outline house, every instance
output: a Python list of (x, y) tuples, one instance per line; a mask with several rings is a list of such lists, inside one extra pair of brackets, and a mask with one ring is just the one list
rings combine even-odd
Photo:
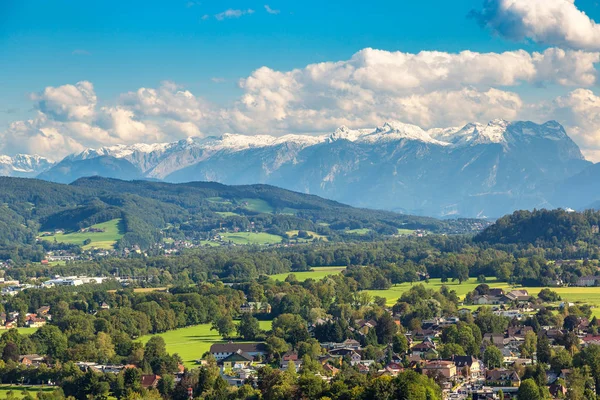
[(152, 388), (156, 388), (161, 378), (159, 375), (153, 374), (150, 374), (146, 375), (142, 375), (141, 380), (141, 386), (146, 389)]
[(267, 352), (267, 346), (263, 343), (238, 343), (228, 342), (230, 343), (214, 344), (210, 347), (210, 352), (215, 358), (218, 361), (222, 360), (231, 355), (239, 350), (243, 352), (248, 354), (253, 357), (260, 356), (264, 356)]
[(453, 361), (434, 360), (428, 362), (422, 367), (423, 373), (430, 376), (436, 373), (439, 373), (447, 379), (451, 379), (456, 376), (457, 370), (456, 365)]
[(369, 330), (375, 328), (377, 325), (376, 321), (372, 320), (356, 320), (355, 323), (357, 330), (361, 333), (365, 335), (368, 334)]
[(582, 338), (584, 347), (585, 346), (594, 345), (600, 345), (600, 335), (588, 335)]
[(30, 317), (32, 318), (27, 318), (25, 325), (30, 328), (38, 328), (43, 326), (47, 323), (46, 319), (42, 318)]
[(334, 349), (329, 352), (330, 355), (334, 356), (349, 357), (352, 363), (353, 362), (359, 362), (362, 358), (360, 354), (358, 353), (353, 349), (345, 348), (341, 348), (343, 349)]
[(50, 306), (40, 306), (36, 311), (36, 312), (38, 315), (39, 316), (44, 316), (48, 315), (50, 310)]
[(248, 302), (244, 304), (239, 309), (240, 313), (263, 314), (271, 314), (272, 308), (270, 304), (263, 302)]
[(550, 394), (553, 398), (565, 398), (565, 397), (568, 391), (566, 387), (560, 384), (553, 384), (548, 387)]
[(280, 364), (280, 368), (286, 370), (288, 369), (289, 363), (293, 363), (295, 366), (296, 370), (298, 370), (302, 364), (302, 360), (299, 357), (297, 352), (289, 352), (285, 354), (282, 357)]
[(28, 354), (30, 355), (25, 355), (19, 356), (19, 363), (26, 366), (38, 366), (46, 361), (44, 357), (37, 354)]
[(105, 310), (106, 310), (110, 309), (110, 305), (105, 302), (102, 302), (101, 306), (100, 304), (100, 309)]
[(507, 302), (526, 302), (530, 301), (531, 297), (528, 292), (527, 290), (514, 290), (504, 295), (506, 296), (505, 297)]
[(483, 369), (482, 364), (479, 360), (472, 356), (461, 356), (453, 355), (450, 361), (454, 362), (456, 366), (457, 372), (467, 377), (468, 376), (477, 378), (481, 376)]
[(425, 341), (421, 343), (416, 345), (411, 348), (411, 351), (413, 355), (418, 355), (422, 357), (431, 350), (435, 350), (436, 347), (434, 343), (430, 341)]
[(473, 299), (473, 304), (480, 305), (493, 305), (500, 304), (502, 299), (501, 297), (486, 295), (483, 295), (479, 296), (474, 296)]
[(589, 287), (596, 286), (599, 277), (595, 276), (584, 276), (579, 278), (578, 278), (575, 285), (578, 286), (585, 287)]
[(519, 387), (521, 382), (519, 375), (515, 371), (501, 368), (499, 369), (487, 370), (485, 376), (486, 384), (490, 386), (498, 386), (515, 387)]
[(501, 349), (502, 348), (504, 347), (504, 342), (505, 338), (503, 334), (499, 334), (487, 333), (483, 335), (483, 341), (491, 344)]
[(250, 366), (254, 360), (253, 356), (239, 349), (237, 351), (222, 359), (217, 363), (222, 365), (224, 369), (235, 368), (233, 367), (240, 368), (244, 368)]

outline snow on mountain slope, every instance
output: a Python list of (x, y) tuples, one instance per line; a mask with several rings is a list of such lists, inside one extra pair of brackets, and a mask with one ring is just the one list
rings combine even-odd
[(0, 155), (0, 176), (33, 177), (46, 170), (52, 167), (53, 163), (49, 160), (43, 157), (36, 155), (30, 155), (18, 154), (12, 157), (10, 156)]

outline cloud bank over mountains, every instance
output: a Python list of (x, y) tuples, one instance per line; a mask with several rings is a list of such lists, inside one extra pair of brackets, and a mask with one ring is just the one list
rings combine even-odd
[[(247, 134), (323, 133), (344, 125), (355, 128), (376, 126), (384, 121), (397, 120), (426, 128), (459, 126), (471, 121), (486, 121), (499, 118), (541, 121), (555, 119), (565, 125), (570, 135), (590, 159), (600, 161), (600, 98), (595, 93), (599, 74), (596, 66), (600, 61), (600, 27), (576, 7), (573, 0), (486, 0), (482, 9), (473, 13), (486, 28), (510, 40), (530, 40), (545, 45), (556, 46), (537, 52), (518, 50), (496, 53), (423, 51), (415, 54), (365, 48), (346, 60), (318, 63), (287, 71), (262, 66), (237, 82), (243, 94), (227, 106), (219, 106), (173, 82), (164, 82), (157, 88), (144, 87), (123, 94), (111, 104), (98, 98), (92, 82), (84, 81), (47, 88), (30, 96), (37, 114), (30, 120), (12, 122), (0, 135), (0, 154), (33, 153), (43, 155), (55, 160), (84, 148), (120, 144), (166, 142), (194, 136), (220, 135), (227, 132)], [(523, 92), (535, 92), (546, 87), (557, 88), (553, 97), (534, 101), (524, 98)]]

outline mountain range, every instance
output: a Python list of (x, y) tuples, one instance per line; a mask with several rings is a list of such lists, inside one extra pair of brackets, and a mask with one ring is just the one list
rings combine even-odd
[(264, 183), (304, 193), (314, 194), (356, 206), (438, 217), (497, 217), (519, 209), (548, 208), (585, 208), (600, 199), (600, 190), (589, 184), (600, 179), (600, 168), (585, 160), (579, 148), (559, 123), (550, 121), (543, 124), (521, 121), (494, 120), (486, 124), (470, 123), (462, 127), (424, 130), (417, 126), (390, 121), (377, 128), (354, 130), (343, 126), (328, 135), (251, 136), (228, 134), (218, 137), (192, 138), (170, 143), (121, 145), (90, 149), (69, 156), (55, 164), (36, 156), (16, 156), (14, 164), (0, 162), (0, 174), (14, 176), (33, 176), (53, 182), (69, 183), (81, 177), (97, 175), (128, 180), (148, 179), (176, 183), (195, 181), (213, 181), (228, 184), (247, 184)]

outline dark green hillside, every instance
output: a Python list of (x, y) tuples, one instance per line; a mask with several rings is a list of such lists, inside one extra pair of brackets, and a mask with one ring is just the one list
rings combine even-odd
[[(218, 232), (237, 230), (263, 232), (286, 238), (286, 231), (299, 230), (315, 232), (331, 241), (350, 240), (367, 240), (397, 233), (399, 229), (404, 230), (424, 229), (433, 232), (465, 232), (473, 227), (469, 221), (441, 221), (430, 218), (409, 216), (383, 211), (359, 209), (315, 196), (293, 192), (265, 185), (229, 186), (207, 182), (172, 184), (144, 181), (124, 181), (96, 177), (81, 179), (70, 185), (65, 185), (30, 179), (0, 178), (0, 203), (4, 209), (0, 216), (0, 259), (9, 258), (37, 259), (43, 256), (42, 245), (47, 248), (61, 246), (50, 241), (38, 244), (36, 240), (40, 232), (59, 230), (72, 232), (114, 219), (122, 219), (125, 234), (117, 244), (117, 249), (137, 245), (143, 248), (150, 248), (164, 237), (193, 240), (202, 240)], [(369, 233), (362, 235), (352, 234), (358, 229)]]
[(600, 222), (600, 212), (586, 211), (582, 213), (570, 212), (563, 210), (536, 210), (532, 211), (517, 211), (510, 215), (504, 216), (475, 237), (475, 242), (486, 242), (490, 244), (531, 244), (545, 247), (568, 244), (573, 244), (578, 241), (583, 241), (589, 243), (595, 243), (600, 241), (597, 229)]

